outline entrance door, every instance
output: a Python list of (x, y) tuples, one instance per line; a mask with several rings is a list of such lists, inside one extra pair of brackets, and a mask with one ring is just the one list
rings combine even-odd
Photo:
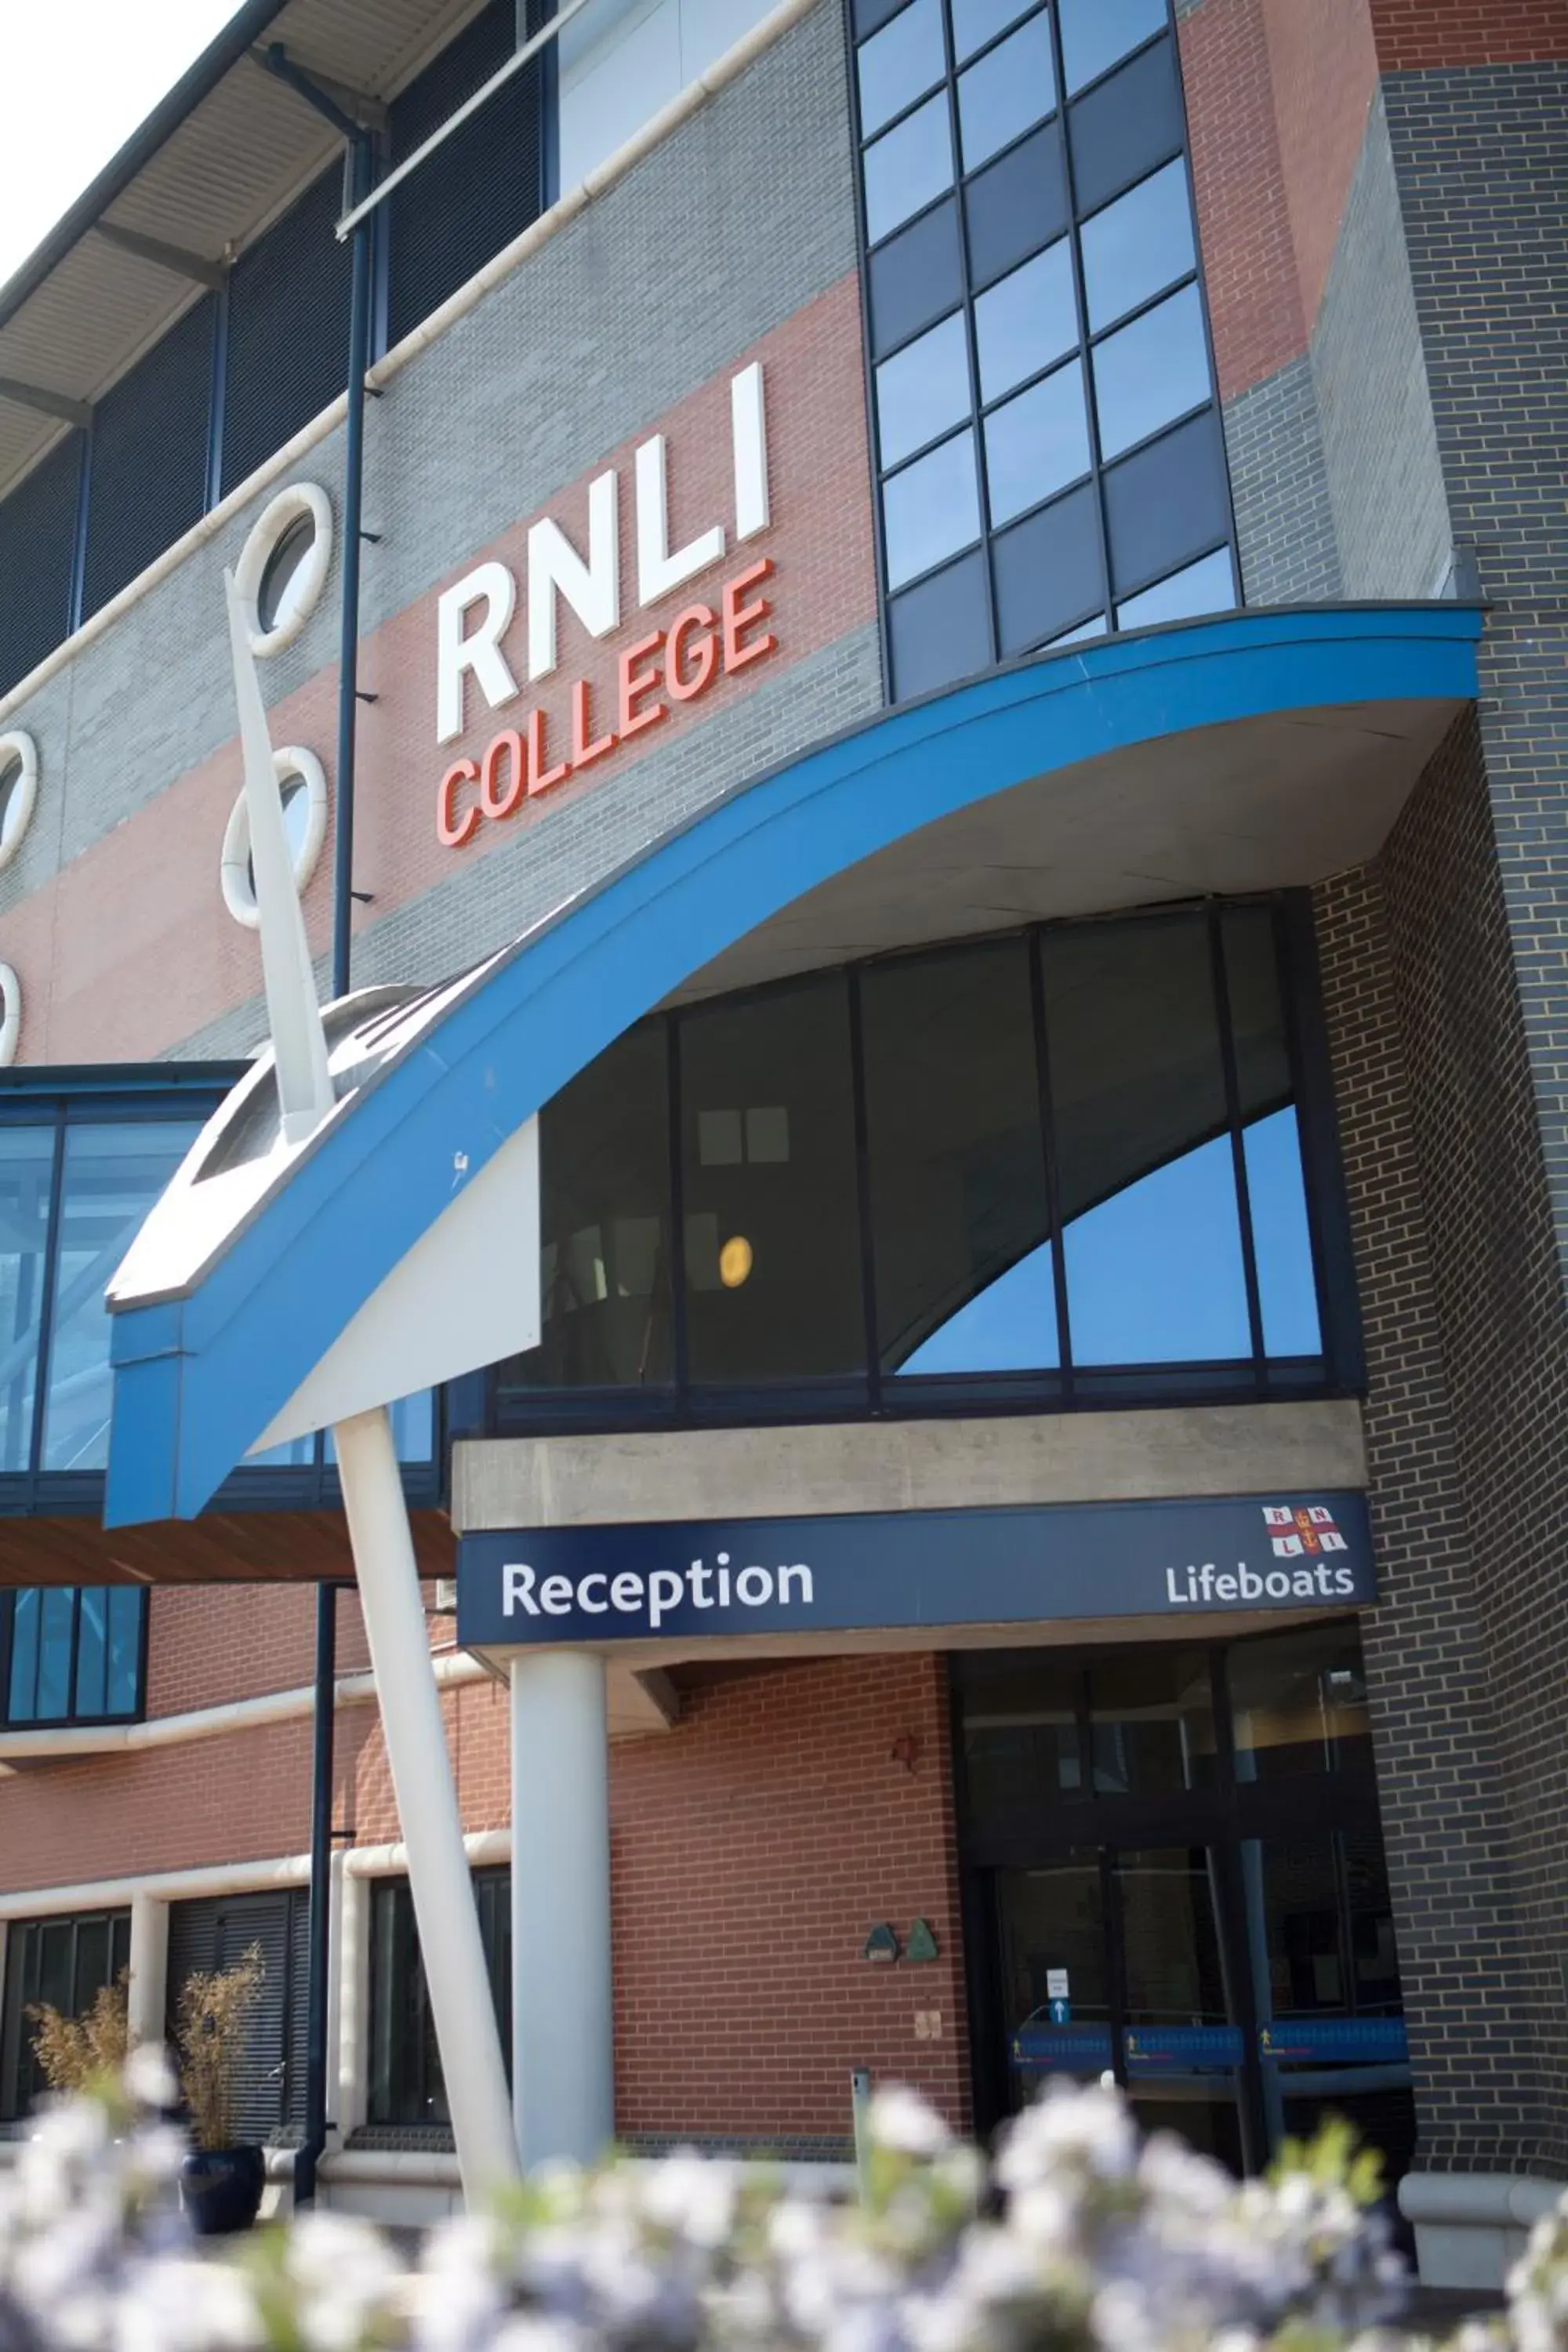
[(1089, 2081), (1109, 2076), (1125, 2087), (1143, 2129), (1170, 2129), (1237, 2170), (1254, 2168), (1258, 2153), (1242, 2078), (1247, 2040), (1239, 1998), (1245, 1964), (1221, 1890), (1221, 1857), (1215, 1848), (1183, 1846), (1076, 1849), (1035, 1867), (1000, 1870), (995, 1875), (996, 1919), (1014, 2104), (1023, 2105), (1043, 2080), (1060, 2074)]

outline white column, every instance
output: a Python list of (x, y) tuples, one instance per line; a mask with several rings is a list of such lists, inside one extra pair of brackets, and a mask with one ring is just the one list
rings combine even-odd
[(380, 1408), (337, 1423), (335, 1434), (346, 1512), (391, 1772), (409, 1863), (410, 1887), (465, 2196), (469, 2200), (517, 2176), (518, 2159), (507, 2100), (503, 2062), (420, 1592), (412, 1538), (388, 1414)]
[(339, 2126), (344, 2141), (368, 2119), (370, 2067), (369, 2002), (371, 1882), (353, 1871), (344, 1871), (341, 1920), (340, 2064)]
[(514, 2110), (525, 2170), (545, 2158), (565, 2157), (589, 2163), (605, 2154), (614, 2133), (613, 2032), (605, 1662), (596, 1654), (553, 1650), (516, 1656), (510, 1664), (512, 1842), (511, 1886)]
[(161, 2046), (166, 2040), (166, 2012), (169, 1905), (143, 1892), (132, 1897), (129, 1957), (130, 1979), (128, 2007), (129, 2041), (132, 2048), (147, 2042)]

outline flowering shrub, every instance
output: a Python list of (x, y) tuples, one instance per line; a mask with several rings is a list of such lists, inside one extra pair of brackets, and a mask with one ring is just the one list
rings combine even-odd
[[(261, 2231), (221, 2252), (195, 2249), (177, 2205), (184, 2138), (156, 2117), (174, 2089), (161, 2053), (140, 2050), (110, 2095), (52, 2105), (0, 2182), (0, 2352), (1414, 2352), (1415, 2339), (1394, 2333), (1405, 2276), (1373, 2198), (1375, 2178), (1343, 2133), (1329, 2132), (1267, 2181), (1240, 2182), (1166, 2136), (1141, 2141), (1123, 2100), (1110, 2090), (1055, 2086), (1016, 2123), (991, 2169), (911, 2094), (889, 2090), (872, 2103), (869, 2191), (864, 2206), (784, 2192), (735, 2163), (679, 2154), (655, 2165), (544, 2169), (493, 2212), (441, 2224), (410, 2263), (367, 2225), (323, 2212)], [(1466, 2326), (1455, 2352), (1564, 2352), (1568, 2345), (1568, 2211), (1540, 2225), (1511, 2283), (1508, 2320)]]

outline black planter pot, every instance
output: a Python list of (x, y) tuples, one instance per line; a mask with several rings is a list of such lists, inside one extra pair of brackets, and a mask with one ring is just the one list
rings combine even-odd
[(184, 2158), (182, 2175), (182, 2199), (188, 2217), (197, 2234), (209, 2237), (250, 2228), (257, 2217), (265, 2183), (264, 2155), (259, 2146), (240, 2146), (218, 2150), (195, 2150)]

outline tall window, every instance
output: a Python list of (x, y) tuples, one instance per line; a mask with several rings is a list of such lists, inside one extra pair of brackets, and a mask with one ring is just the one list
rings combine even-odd
[(884, 578), (894, 694), (921, 692), (1033, 647), (1230, 607), (1237, 601), (1228, 486), (1200, 286), (1175, 44), (1163, 0), (851, 0)]
[(4, 1990), (0, 2003), (0, 2124), (24, 2119), (46, 2084), (33, 2053), (34, 2024), (26, 2013), (33, 2004), (48, 2004), (70, 2018), (83, 2014), (101, 1988), (113, 1983), (130, 1962), (130, 1912), (119, 1910), (12, 1922), (7, 1937)]
[(112, 1588), (30, 1588), (0, 1595), (0, 1722), (14, 1727), (51, 1724), (109, 1722), (136, 1718), (143, 1707), (146, 1594), (139, 1587)]
[(303, 1887), (228, 1895), (170, 1906), (165, 2034), (173, 2044), (182, 1988), (194, 1972), (209, 1973), (233, 1968), (255, 1947), (261, 1956), (262, 1974), (259, 1994), (247, 2020), (244, 2050), (237, 2072), (236, 2123), (238, 2139), (260, 2145), (275, 2141), (303, 2125), (307, 2055), (308, 1895)]
[(1281, 906), (1268, 902), (1062, 925), (843, 969), (659, 1016), (625, 1035), (542, 1111), (542, 1343), (500, 1368), (497, 1392), (507, 1424), (942, 1409), (965, 1402), (1293, 1393), (1350, 1377), (1347, 1332), (1334, 1318), (1303, 1162)]
[[(370, 2125), (379, 2126), (447, 2126), (450, 2120), (410, 1891), (406, 1879), (382, 1879), (374, 1882), (372, 1912)], [(509, 2067), (510, 2059), (510, 1872), (505, 1867), (474, 1872), (472, 1881), (496, 2015)]]

